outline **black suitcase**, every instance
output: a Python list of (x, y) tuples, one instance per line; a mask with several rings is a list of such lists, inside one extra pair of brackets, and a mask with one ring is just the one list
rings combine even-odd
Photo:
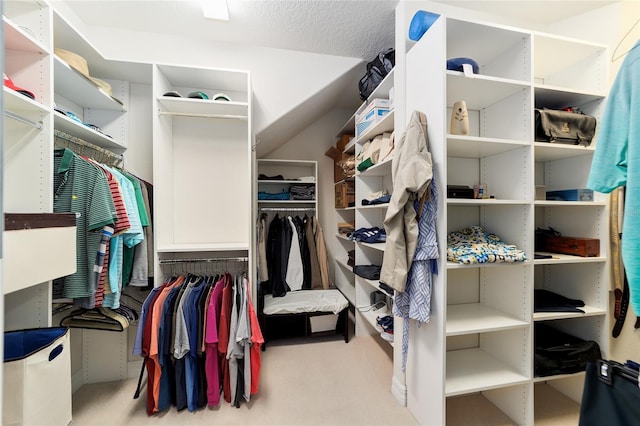
[(587, 341), (572, 335), (563, 332), (543, 323), (537, 322), (535, 326), (534, 342), (535, 346), (535, 356), (534, 371), (536, 377), (541, 377), (562, 374), (570, 374), (585, 370), (587, 362), (599, 360), (601, 356), (600, 349), (598, 343), (594, 341)]

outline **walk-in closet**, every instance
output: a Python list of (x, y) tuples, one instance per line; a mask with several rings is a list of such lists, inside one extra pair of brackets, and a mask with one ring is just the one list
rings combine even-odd
[(0, 239), (0, 309), (3, 326), (2, 425), (178, 424), (477, 425), (640, 425), (639, 357), (640, 293), (636, 275), (635, 84), (640, 7), (636, 2), (387, 0), (379, 1), (140, 1), (4, 0), (2, 29), (4, 88), (1, 96), (0, 205), (4, 217)]

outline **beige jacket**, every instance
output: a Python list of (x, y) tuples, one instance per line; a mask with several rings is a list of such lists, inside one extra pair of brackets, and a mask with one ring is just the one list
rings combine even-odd
[(421, 198), (425, 194), (432, 179), (432, 162), (431, 155), (428, 150), (428, 137), (426, 131), (426, 116), (423, 112), (413, 111), (407, 129), (395, 144), (395, 150), (392, 167), (393, 190), (385, 218), (384, 225), (387, 235), (383, 262), (381, 270), (380, 281), (390, 286), (399, 292), (404, 292), (408, 271), (412, 263), (416, 248), (418, 233), (418, 224), (414, 207), (414, 201)]

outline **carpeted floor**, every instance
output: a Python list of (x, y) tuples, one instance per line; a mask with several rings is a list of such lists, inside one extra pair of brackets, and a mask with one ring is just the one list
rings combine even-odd
[(252, 397), (251, 401), (236, 408), (223, 401), (220, 406), (212, 409), (205, 408), (192, 413), (185, 410), (178, 413), (173, 407), (167, 411), (150, 417), (146, 414), (144, 396), (136, 400), (132, 398), (136, 385), (136, 380), (85, 385), (73, 395), (73, 425), (187, 425), (191, 424), (236, 425), (415, 425), (416, 421), (406, 408), (399, 405), (391, 393), (392, 363), (389, 345), (379, 339), (368, 337), (354, 337), (347, 345), (340, 338), (273, 341), (262, 355), (262, 366), (259, 393)]

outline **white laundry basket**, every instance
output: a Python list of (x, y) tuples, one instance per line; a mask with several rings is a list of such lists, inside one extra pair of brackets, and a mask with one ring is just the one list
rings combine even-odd
[(53, 327), (4, 332), (3, 405), (2, 425), (68, 425), (72, 418), (71, 402), (72, 396), (69, 331), (64, 327)]

